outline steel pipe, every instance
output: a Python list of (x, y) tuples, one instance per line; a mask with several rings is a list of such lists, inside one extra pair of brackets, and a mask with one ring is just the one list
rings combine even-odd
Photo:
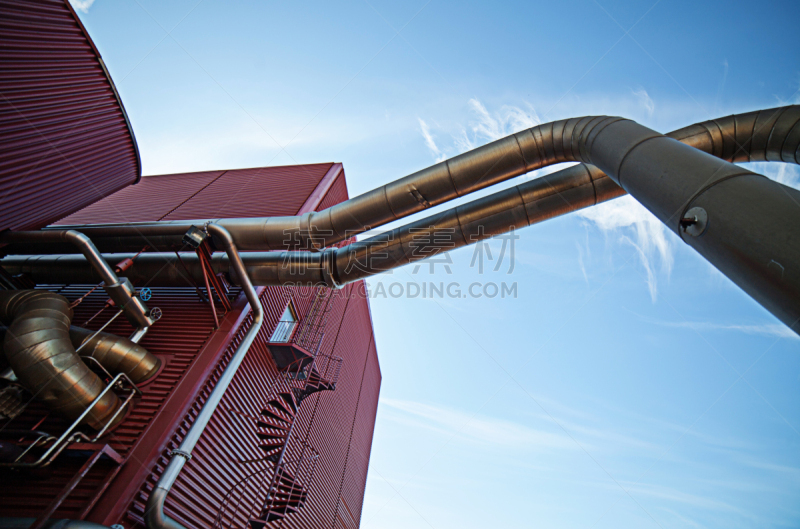
[[(602, 118), (584, 117), (543, 124), (498, 140), (430, 167), (322, 211), (309, 213), (303, 216), (235, 219), (205, 219), (148, 223), (102, 224), (60, 227), (78, 230), (89, 235), (104, 252), (136, 252), (145, 244), (158, 251), (180, 251), (183, 247), (182, 237), (189, 227), (214, 222), (226, 228), (232, 235), (240, 251), (289, 250), (316, 250), (439, 204), (534, 170), (557, 163), (583, 160), (571, 147), (587, 124)], [(798, 164), (800, 106), (794, 105), (729, 116), (697, 124), (673, 132), (667, 135), (730, 162), (749, 161), (782, 161)], [(10, 253), (69, 253), (65, 246), (18, 245), (3, 251)], [(607, 175), (597, 174), (600, 185), (616, 185), (612, 182), (601, 182)]]
[(125, 373), (134, 383), (139, 384), (145, 382), (157, 373), (161, 365), (161, 360), (141, 346), (129, 339), (104, 332), (95, 332), (80, 327), (72, 326), (69, 330), (70, 339), (77, 352), (82, 358), (89, 357), (94, 358), (111, 374)]
[[(685, 239), (744, 289), (791, 327), (795, 327), (796, 284), (782, 284), (793, 264), (799, 261), (791, 250), (792, 230), (799, 224), (785, 221), (793, 218), (791, 205), (783, 204), (785, 197), (792, 201), (796, 191), (675, 141), (630, 121), (619, 118), (597, 117), (555, 123), (550, 126), (564, 128), (559, 136), (563, 139), (557, 153), (545, 152), (542, 158), (553, 160), (574, 159), (606, 169), (611, 178), (588, 166), (577, 166), (467, 204), (378, 236), (338, 249), (328, 249), (322, 253), (299, 252), (258, 254), (247, 258), (253, 280), (258, 284), (315, 283), (337, 286), (414, 260), (413, 234), (422, 230), (450, 230), (455, 236), (438, 249), (443, 250), (465, 245), (489, 236), (596, 203), (622, 193), (619, 184), (682, 236), (681, 222), (689, 212), (688, 205), (703, 196), (709, 200), (728, 185), (712, 190), (721, 181), (736, 179), (738, 188), (746, 175), (759, 182), (747, 188), (758, 198), (759, 206), (740, 204), (743, 209), (730, 215), (746, 218), (742, 212), (755, 208), (767, 215), (746, 223), (755, 226), (779, 211), (787, 217), (776, 222), (789, 228), (782, 230), (773, 224), (761, 239), (739, 221), (730, 220), (726, 241), (716, 241), (708, 248), (709, 237)], [(690, 145), (701, 146), (718, 155), (731, 160), (775, 160), (796, 161), (800, 140), (800, 107), (792, 106), (747, 114), (688, 127), (677, 134)], [(778, 241), (787, 248), (772, 255), (766, 265), (769, 271), (741, 262), (748, 249), (739, 247), (747, 238), (758, 251), (773, 250), (776, 232), (786, 236)], [(623, 176), (623, 162), (630, 155), (639, 176)], [(145, 270), (145, 264), (163, 257), (156, 255), (142, 259), (140, 272)], [(431, 255), (437, 248), (428, 246), (416, 255)], [(529, 130), (531, 145), (539, 146), (534, 129)], [(225, 262), (215, 259), (217, 271), (224, 271)], [(780, 276), (780, 286), (771, 280), (769, 274)], [(749, 255), (748, 260), (758, 264), (758, 255)], [(734, 131), (733, 140), (727, 140), (730, 130)], [(728, 218), (717, 211), (716, 218)], [(156, 232), (168, 228), (156, 225)]]
[[(599, 117), (588, 120), (567, 121), (564, 136), (574, 140), (564, 148), (575, 159), (598, 167), (744, 290), (796, 332), (800, 331), (800, 232), (800, 192), (622, 118)], [(335, 287), (409, 262), (415, 257), (414, 230), (451, 231), (455, 239), (446, 241), (446, 249), (468, 244), (510, 228), (531, 223), (567, 207), (548, 205), (548, 197), (556, 201), (563, 198), (564, 190), (526, 201), (518, 187), (487, 197), (492, 207), (483, 207), (479, 200), (372, 238), (337, 249), (330, 248), (321, 253), (305, 252), (273, 252), (260, 255), (252, 276), (262, 284), (283, 284), (298, 279)], [(800, 143), (800, 135), (795, 139), (792, 131), (800, 128), (796, 123), (781, 143), (781, 153), (797, 152), (795, 145), (785, 146), (790, 141)], [(584, 189), (597, 189), (589, 171), (589, 182)], [(566, 200), (577, 209), (582, 202)], [(764, 153), (774, 152), (767, 141)]]
[[(88, 368), (75, 351), (70, 341), (69, 330), (72, 312), (65, 297), (45, 291), (21, 290), (17, 291), (0, 291), (0, 321), (8, 326), (3, 345), (4, 354), (20, 383), (48, 408), (72, 420), (81, 416), (106, 387), (102, 380)], [(102, 429), (122, 404), (113, 392), (107, 392), (85, 417), (84, 421), (96, 430)]]
[(209, 234), (215, 237), (225, 250), (232, 268), (237, 270), (242, 283), (242, 287), (253, 314), (252, 324), (234, 353), (192, 425), (184, 437), (178, 449), (172, 452), (172, 458), (160, 477), (147, 502), (145, 516), (146, 526), (151, 529), (184, 529), (182, 525), (164, 513), (164, 505), (171, 488), (185, 464), (191, 457), (191, 453), (236, 373), (261, 327), (263, 320), (263, 310), (253, 285), (247, 278), (247, 273), (230, 233), (223, 227), (210, 223), (206, 228)]
[(112, 267), (104, 260), (90, 238), (84, 234), (74, 230), (57, 230), (33, 231), (8, 231), (0, 233), (0, 242), (44, 244), (48, 246), (58, 245), (65, 242), (78, 249), (97, 272), (99, 278), (104, 284), (104, 289), (117, 306), (122, 310), (130, 323), (137, 328), (146, 328), (153, 324), (154, 320), (150, 318), (147, 307), (143, 301), (136, 296), (130, 281), (125, 278), (118, 278)]
[[(249, 252), (240, 254), (251, 281), (256, 285), (337, 285), (387, 270), (426, 256), (465, 246), (483, 239), (527, 226), (616, 197), (623, 191), (606, 176), (598, 180), (599, 169), (580, 163), (558, 174), (545, 176), (423, 219), (380, 235), (344, 247), (338, 250), (329, 249), (324, 252)], [(46, 256), (8, 256), (0, 262), (13, 275), (24, 273), (37, 282), (91, 283), (97, 279), (96, 272), (80, 255)], [(138, 256), (127, 274), (135, 281), (145, 281), (154, 286), (191, 285), (190, 281), (201, 282), (203, 278), (202, 268), (195, 253), (182, 253), (181, 258), (187, 268), (180, 264), (175, 253), (145, 253)], [(210, 263), (215, 273), (224, 273), (232, 284), (239, 284), (239, 280), (226, 255), (215, 252)], [(115, 262), (132, 257), (129, 253), (103, 255), (108, 262)], [(353, 259), (334, 274), (330, 274), (335, 260)], [(371, 265), (368, 270), (364, 265), (368, 260)]]

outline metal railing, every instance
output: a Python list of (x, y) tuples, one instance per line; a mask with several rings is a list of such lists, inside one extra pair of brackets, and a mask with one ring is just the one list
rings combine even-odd
[[(34, 438), (31, 442), (21, 445), (26, 448), (11, 462), (0, 462), (0, 467), (11, 468), (31, 468), (44, 467), (53, 462), (58, 455), (72, 443), (82, 441), (89, 443), (97, 442), (131, 402), (136, 395), (142, 396), (142, 392), (125, 373), (120, 373), (110, 380), (102, 391), (71, 425), (59, 436), (51, 435), (43, 431), (31, 430), (15, 430), (5, 429), (0, 432), (3, 437), (17, 439), (24, 444), (24, 439), (28, 437)], [(80, 424), (98, 402), (112, 389), (127, 392), (127, 396), (119, 407), (104, 424), (97, 434), (90, 436), (81, 431), (77, 430)], [(27, 462), (23, 460), (32, 450), (49, 446), (35, 461)], [(85, 357), (82, 359), (92, 361), (111, 378), (107, 371), (92, 357)]]

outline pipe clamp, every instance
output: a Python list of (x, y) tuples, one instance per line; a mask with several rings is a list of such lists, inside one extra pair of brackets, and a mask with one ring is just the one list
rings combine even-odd
[(175, 450), (171, 450), (167, 453), (171, 456), (178, 456), (182, 457), (187, 461), (189, 461), (192, 457), (191, 453), (188, 452), (183, 450), (177, 449)]

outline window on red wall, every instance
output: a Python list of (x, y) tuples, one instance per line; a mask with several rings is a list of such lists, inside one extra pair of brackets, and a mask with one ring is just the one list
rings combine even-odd
[(295, 310), (291, 301), (286, 305), (286, 307), (281, 318), (271, 336), (270, 341), (275, 343), (280, 342), (288, 342), (291, 338), (298, 321)]

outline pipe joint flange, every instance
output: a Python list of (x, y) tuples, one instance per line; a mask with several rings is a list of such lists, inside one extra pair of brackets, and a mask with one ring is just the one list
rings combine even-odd
[(336, 264), (337, 248), (328, 248), (324, 250), (320, 263), (323, 279), (327, 287), (338, 289), (343, 287), (338, 279), (338, 275), (336, 269)]

